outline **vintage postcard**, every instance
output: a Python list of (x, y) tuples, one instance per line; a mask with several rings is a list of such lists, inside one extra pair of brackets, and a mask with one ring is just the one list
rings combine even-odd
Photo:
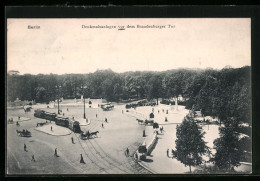
[(80, 18), (51, 18), (7, 18), (7, 47), (6, 130), (6, 175), (61, 174), (225, 174), (245, 174), (252, 173), (252, 132), (251, 109), (251, 19), (247, 18)]

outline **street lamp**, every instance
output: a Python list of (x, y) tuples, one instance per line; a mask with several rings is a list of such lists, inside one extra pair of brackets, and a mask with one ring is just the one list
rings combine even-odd
[(86, 86), (81, 85), (83, 98), (84, 100), (84, 111), (83, 118), (86, 119), (85, 108), (85, 99), (84, 92), (84, 88), (86, 88)]
[(58, 100), (57, 98), (58, 106), (58, 114), (60, 114), (59, 103), (59, 98), (60, 100), (59, 95), (59, 88), (62, 86), (57, 85), (56, 87), (58, 90)]

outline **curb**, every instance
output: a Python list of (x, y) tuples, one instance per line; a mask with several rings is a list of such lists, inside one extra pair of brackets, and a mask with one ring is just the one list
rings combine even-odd
[(35, 128), (34, 129), (34, 130), (44, 133), (48, 135), (55, 136), (66, 136), (71, 134), (73, 132), (68, 133), (70, 134), (62, 135), (56, 135), (50, 134), (46, 132), (39, 130)]
[(177, 124), (182, 124), (180, 123), (165, 123), (161, 124), (157, 123), (160, 125), (164, 125)]
[(140, 161), (136, 162), (142, 167), (147, 170), (153, 174), (157, 174), (158, 173), (145, 166), (140, 162), (142, 161), (138, 162)]
[(240, 162), (241, 164), (246, 165), (252, 166), (252, 163), (246, 162)]
[[(92, 120), (88, 119), (89, 120), (87, 124), (85, 125), (81, 125), (80, 123), (80, 126), (87, 126), (92, 122), (90, 121)], [(76, 121), (77, 121), (77, 120), (76, 119)]]
[[(15, 125), (15, 122), (22, 122), (31, 120), (31, 118), (26, 118), (28, 119), (20, 120), (15, 120), (13, 121)], [(8, 119), (5, 120), (8, 122)]]

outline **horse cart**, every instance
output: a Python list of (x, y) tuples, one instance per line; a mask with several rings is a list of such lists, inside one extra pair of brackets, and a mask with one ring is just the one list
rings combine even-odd
[(27, 130), (23, 130), (23, 131), (16, 130), (18, 136), (23, 137), (31, 137), (31, 132)]
[(152, 125), (154, 124), (154, 120), (145, 120), (145, 125), (149, 125), (147, 124)]
[(86, 140), (92, 138), (97, 137), (97, 133), (99, 133), (99, 131), (91, 132), (87, 131), (86, 133), (82, 132), (80, 133), (80, 137), (82, 140)]
[(9, 118), (7, 122), (9, 123), (7, 124), (13, 124), (14, 123), (13, 118)]

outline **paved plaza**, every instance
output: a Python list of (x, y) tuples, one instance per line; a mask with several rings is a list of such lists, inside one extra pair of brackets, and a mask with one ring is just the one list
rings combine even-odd
[[(34, 106), (31, 112), (26, 113), (21, 109), (14, 109), (8, 110), (8, 117), (27, 118), (28, 121), (21, 122), (19, 127), (14, 124), (7, 124), (7, 169), (9, 174), (111, 174), (150, 174), (154, 173), (167, 174), (182, 174), (189, 173), (189, 168), (174, 158), (172, 158), (171, 149), (175, 150), (176, 130), (176, 126), (181, 123), (184, 117), (189, 112), (182, 105), (176, 109), (169, 105), (149, 106), (132, 108), (127, 112), (124, 104), (115, 104), (115, 108), (110, 111), (104, 111), (100, 108), (86, 108), (85, 114), (87, 119), (83, 118), (84, 111), (82, 106), (73, 106), (63, 103), (60, 106), (65, 116), (72, 117), (79, 122), (83, 132), (89, 131), (94, 132), (98, 131), (97, 136), (87, 140), (80, 139), (80, 135), (71, 131), (67, 128), (59, 126), (52, 122), (47, 121), (45, 125), (37, 127), (37, 123), (43, 123), (47, 120), (36, 118), (33, 115), (35, 108)], [(154, 112), (154, 121), (164, 128), (162, 132), (158, 131), (158, 139), (153, 150), (146, 160), (138, 162), (132, 157), (142, 143), (148, 144), (153, 141), (155, 129), (151, 126), (146, 126), (137, 122), (136, 119), (149, 119), (150, 112)], [(218, 125), (205, 125), (201, 127), (206, 133), (204, 138), (214, 154), (213, 143), (214, 139), (218, 138)], [(16, 130), (20, 130), (25, 129), (31, 132), (32, 137), (21, 137), (16, 134)], [(235, 170), (238, 171), (250, 171), (251, 167), (250, 165), (243, 164)], [(48, 108), (45, 106), (44, 110), (50, 112), (57, 112), (57, 108)], [(79, 162), (82, 154), (85, 164)], [(129, 150), (129, 157), (125, 155), (127, 147)], [(24, 151), (24, 143), (27, 147), (27, 151)], [(31, 161), (33, 154), (36, 161)], [(192, 172), (199, 167), (192, 167)], [(54, 156), (56, 148), (58, 157)], [(142, 137), (145, 130), (146, 137)], [(204, 156), (205, 161), (210, 158)], [(169, 149), (169, 153), (167, 156), (167, 149)], [(167, 116), (167, 122), (164, 121)]]

